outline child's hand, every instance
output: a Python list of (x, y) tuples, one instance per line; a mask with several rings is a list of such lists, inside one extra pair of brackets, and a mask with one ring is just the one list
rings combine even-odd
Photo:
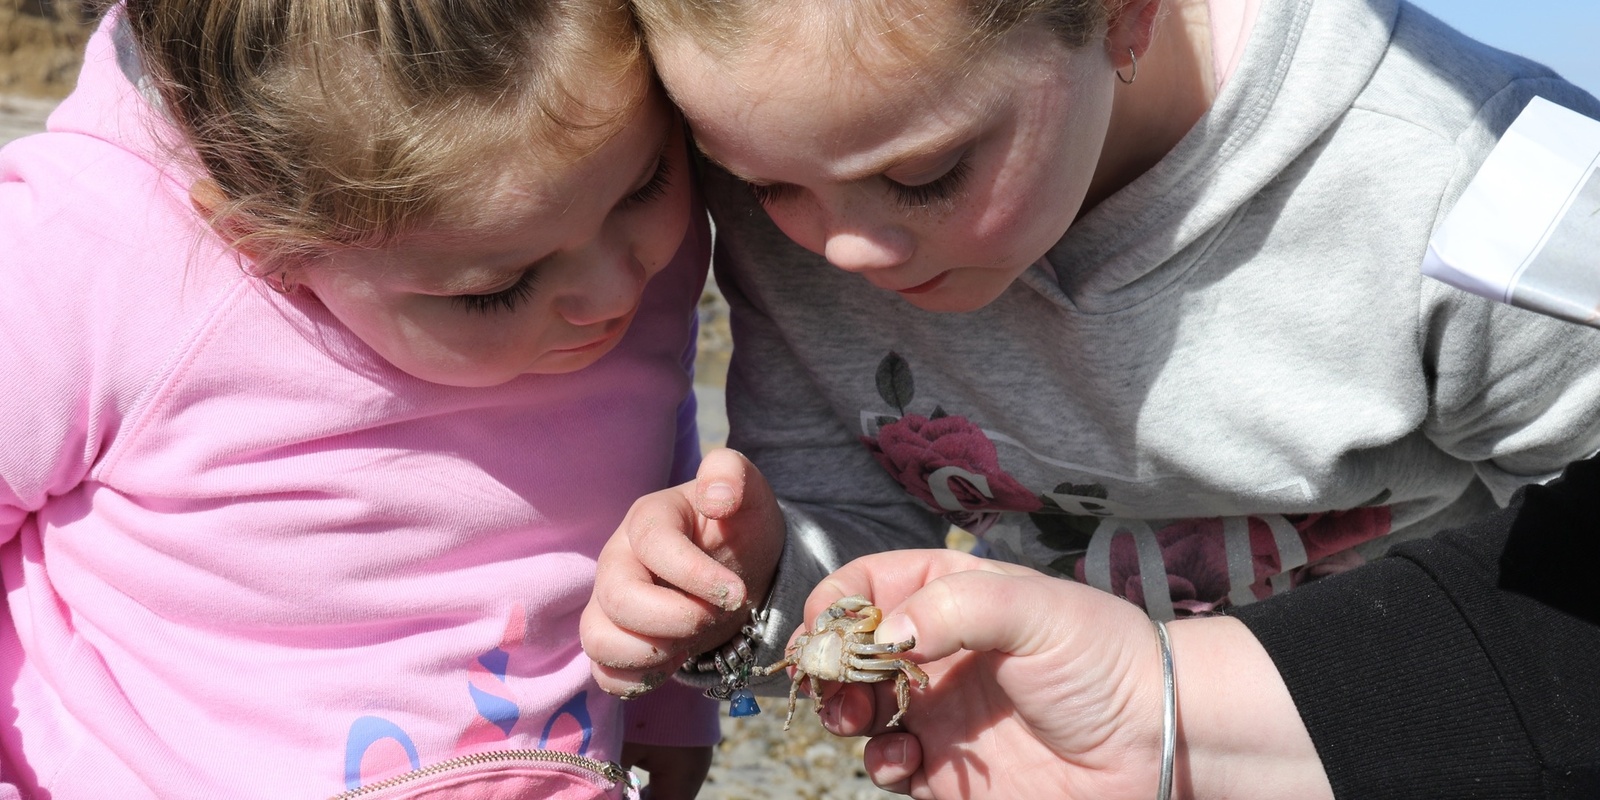
[(1025, 569), (949, 551), (902, 551), (865, 557), (843, 567), (818, 586), (807, 602), (808, 620), (838, 598), (863, 593), (888, 614), (879, 630), (878, 641), (917, 639), (909, 658), (923, 663), (931, 679), (929, 689), (913, 692), (901, 728), (883, 727), (896, 708), (891, 682), (848, 685), (824, 702), (824, 724), (839, 735), (875, 734), (864, 755), (865, 767), (879, 786), (921, 798), (1013, 798), (1036, 794), (1039, 786), (1055, 787), (1063, 798), (1146, 798), (1156, 794), (1162, 707), (1159, 651), (1152, 626), (1135, 606), (1092, 588)]
[(580, 624), (581, 643), (594, 664), (593, 673), (602, 690), (627, 697), (640, 694), (663, 683), (688, 658), (727, 642), (749, 619), (749, 610), (765, 598), (783, 547), (786, 527), (770, 487), (752, 464), (736, 451), (721, 449), (706, 455), (694, 481), (640, 498), (599, 555), (595, 591)]

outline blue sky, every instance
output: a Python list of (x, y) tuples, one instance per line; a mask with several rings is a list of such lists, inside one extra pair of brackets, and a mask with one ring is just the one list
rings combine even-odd
[(1593, 94), (1600, 96), (1600, 0), (1411, 0), (1417, 5), (1474, 38), (1544, 63)]

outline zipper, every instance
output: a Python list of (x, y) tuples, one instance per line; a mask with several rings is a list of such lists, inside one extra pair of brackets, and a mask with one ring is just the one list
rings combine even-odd
[(571, 767), (598, 775), (614, 786), (624, 785), (627, 797), (638, 797), (640, 786), (636, 775), (614, 762), (604, 762), (560, 751), (532, 749), (513, 749), (490, 751), (457, 757), (338, 794), (329, 800), (352, 800), (428, 778), (438, 776), (458, 769), (501, 762), (522, 761), (545, 762)]

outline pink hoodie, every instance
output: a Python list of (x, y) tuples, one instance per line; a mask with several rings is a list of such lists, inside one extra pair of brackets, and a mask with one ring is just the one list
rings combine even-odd
[[(635, 498), (691, 474), (697, 456), (689, 373), (695, 309), (708, 261), (708, 230), (698, 222), (672, 264), (653, 280), (634, 325), (613, 353), (578, 374), (524, 377), (494, 388), (459, 389), (421, 382), (389, 366), (305, 294), (278, 296), (245, 272), (189, 209), (186, 179), (152, 139), (163, 124), (124, 75), (138, 73), (113, 44), (116, 13), (91, 42), (80, 87), (51, 118), (48, 133), (19, 140), (0, 152), (0, 547), (9, 614), (0, 618), (0, 783), (57, 800), (325, 798), (402, 775), (396, 785), (361, 798), (616, 797), (620, 775), (599, 765), (616, 759), (623, 730), (621, 704), (596, 688), (576, 634), (600, 548)], [(708, 744), (716, 739), (715, 707), (707, 700), (675, 713), (679, 745)]]

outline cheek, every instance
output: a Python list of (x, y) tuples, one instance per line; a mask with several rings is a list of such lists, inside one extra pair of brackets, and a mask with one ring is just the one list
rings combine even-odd
[(825, 255), (827, 235), (826, 227), (819, 222), (823, 217), (808, 194), (798, 197), (786, 197), (766, 206), (764, 210), (777, 228), (791, 240), (814, 254)]
[(1060, 185), (1035, 170), (1017, 170), (996, 184), (995, 190), (987, 201), (979, 205), (961, 228), (969, 232), (971, 238), (963, 245), (979, 250), (991, 262), (1009, 262), (1021, 258), (1030, 261), (1036, 259), (1064, 235), (1080, 204), (1080, 194), (1070, 186)]
[(1009, 197), (996, 197), (976, 208), (962, 218), (947, 220), (934, 231), (932, 238), (940, 248), (975, 266), (987, 266), (1012, 261), (1019, 250), (1031, 248), (1032, 242), (1029, 232), (1037, 226), (1037, 206), (1019, 198)]
[[(690, 225), (693, 206), (689, 179), (675, 181), (670, 190), (647, 209), (638, 214), (631, 224), (630, 237), (633, 241), (634, 255), (652, 276), (670, 262), (681, 246)], [(688, 174), (686, 167), (681, 174)]]

